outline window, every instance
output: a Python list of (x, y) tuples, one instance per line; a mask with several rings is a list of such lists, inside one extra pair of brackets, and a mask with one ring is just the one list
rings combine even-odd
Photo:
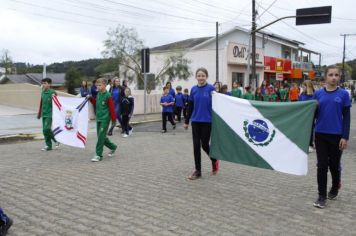
[(290, 55), (290, 51), (284, 51), (284, 58), (286, 59), (290, 59), (291, 57)]
[(249, 74), (250, 85), (252, 85), (257, 88), (260, 83), (262, 83), (262, 81), (260, 81), (260, 74), (258, 73), (256, 73), (256, 80), (254, 81), (252, 81), (252, 74)]
[(232, 83), (236, 81), (237, 82), (241, 84), (242, 86), (244, 83), (244, 73), (232, 72)]

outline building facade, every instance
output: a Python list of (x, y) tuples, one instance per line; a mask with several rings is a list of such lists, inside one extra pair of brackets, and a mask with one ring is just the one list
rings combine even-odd
[[(263, 32), (256, 33), (256, 69), (257, 81), (250, 80), (250, 66), (251, 62), (250, 57), (250, 35), (249, 31), (243, 28), (237, 27), (220, 35), (219, 34), (218, 49), (218, 56), (219, 60), (218, 71), (218, 80), (224, 84), (226, 84), (230, 90), (234, 81), (240, 82), (244, 86), (251, 85), (253, 86), (260, 85), (264, 79), (269, 83), (276, 83), (285, 79), (298, 81), (304, 78), (313, 78), (313, 67), (310, 61), (310, 54), (315, 52), (302, 48), (303, 43), (272, 34)], [(156, 74), (161, 70), (165, 58), (179, 48), (183, 52), (184, 56), (191, 61), (190, 67), (193, 74), (187, 81), (174, 81), (172, 86), (180, 85), (184, 88), (189, 88), (196, 84), (194, 73), (198, 67), (205, 67), (209, 73), (208, 83), (213, 83), (217, 80), (216, 71), (216, 41), (215, 37), (205, 37), (185, 40), (157, 47), (151, 49), (150, 60), (150, 72)]]

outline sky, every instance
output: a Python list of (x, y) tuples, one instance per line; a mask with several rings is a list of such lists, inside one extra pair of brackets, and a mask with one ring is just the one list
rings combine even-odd
[[(190, 38), (215, 35), (215, 21), (219, 22), (219, 32), (225, 32), (236, 26), (251, 28), (252, 1), (240, 0), (134, 0), (127, 1), (119, 0), (0, 0), (0, 50), (9, 50), (11, 58), (16, 62), (27, 62), (31, 64), (49, 64), (54, 62), (73, 61), (102, 57), (103, 42), (107, 37), (107, 31), (119, 24), (136, 29), (145, 46), (152, 47)], [(304, 47), (322, 54), (322, 64), (332, 64), (342, 61), (343, 49), (343, 37), (339, 34), (356, 34), (356, 0), (256, 0), (257, 18), (257, 25), (262, 26), (280, 17), (295, 15), (296, 9), (323, 6), (332, 6), (332, 22), (327, 24), (295, 26), (295, 19), (287, 19), (274, 24), (263, 30), (305, 43)], [(346, 36), (346, 60), (356, 59), (356, 36)], [(312, 57), (313, 62), (317, 62), (317, 57)]]

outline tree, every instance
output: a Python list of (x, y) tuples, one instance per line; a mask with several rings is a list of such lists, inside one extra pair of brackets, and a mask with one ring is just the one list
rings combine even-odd
[(106, 73), (113, 72), (119, 72), (119, 66), (117, 60), (114, 58), (109, 58), (107, 59), (103, 59), (102, 63), (95, 67), (95, 72), (97, 76), (99, 76)]
[[(108, 39), (104, 41), (104, 46), (105, 48), (102, 54), (105, 58), (116, 58), (117, 64), (123, 67), (123, 71), (120, 71), (130, 80), (137, 78), (136, 82), (138, 85), (143, 84), (144, 76), (141, 70), (141, 63), (140, 50), (144, 48), (143, 41), (139, 38), (135, 29), (126, 27), (119, 24), (116, 28), (107, 31)], [(184, 56), (181, 50), (174, 50), (165, 60), (163, 67), (160, 71), (154, 78), (154, 83), (155, 85), (164, 83), (167, 80), (171, 81), (176, 78), (181, 79), (187, 79), (191, 74), (189, 67), (190, 60), (184, 58)], [(148, 92), (152, 89), (150, 85), (147, 90)], [(131, 76), (129, 72), (133, 72), (134, 76)]]
[(6, 71), (6, 75), (7, 74), (11, 73), (12, 66), (13, 64), (11, 56), (10, 58), (10, 54), (9, 50), (5, 49), (4, 50), (3, 48), (1, 57), (0, 62), (0, 66), (4, 67)]
[(75, 88), (79, 86), (80, 86), (81, 81), (81, 75), (79, 71), (76, 67), (71, 66), (67, 71), (65, 77), (65, 82), (67, 89), (68, 93), (76, 95), (76, 93)]
[(186, 58), (185, 58), (182, 50), (177, 50), (179, 51), (175, 51), (171, 54), (165, 59), (164, 65), (161, 70), (157, 75), (155, 79), (161, 81), (163, 85), (166, 81), (168, 81), (173, 82), (176, 78), (180, 80), (188, 80), (188, 79), (192, 74), (189, 65), (192, 61)]
[[(348, 80), (346, 79), (351, 78), (353, 69), (352, 70), (352, 66), (351, 66), (347, 63), (345, 62), (344, 66), (345, 70), (345, 79)], [(342, 63), (338, 63), (336, 64), (340, 69), (341, 70), (342, 70)], [(340, 71), (341, 74), (342, 71)]]

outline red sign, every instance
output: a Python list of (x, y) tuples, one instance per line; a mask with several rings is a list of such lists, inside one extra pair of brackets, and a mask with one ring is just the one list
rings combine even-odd
[(280, 81), (284, 81), (283, 80), (284, 76), (283, 78), (283, 73), (276, 73), (276, 80)]
[(275, 73), (275, 72), (282, 73), (291, 73), (291, 67), (292, 63), (291, 60), (284, 59), (272, 57), (265, 56), (264, 59), (264, 68), (266, 72), (270, 72)]

